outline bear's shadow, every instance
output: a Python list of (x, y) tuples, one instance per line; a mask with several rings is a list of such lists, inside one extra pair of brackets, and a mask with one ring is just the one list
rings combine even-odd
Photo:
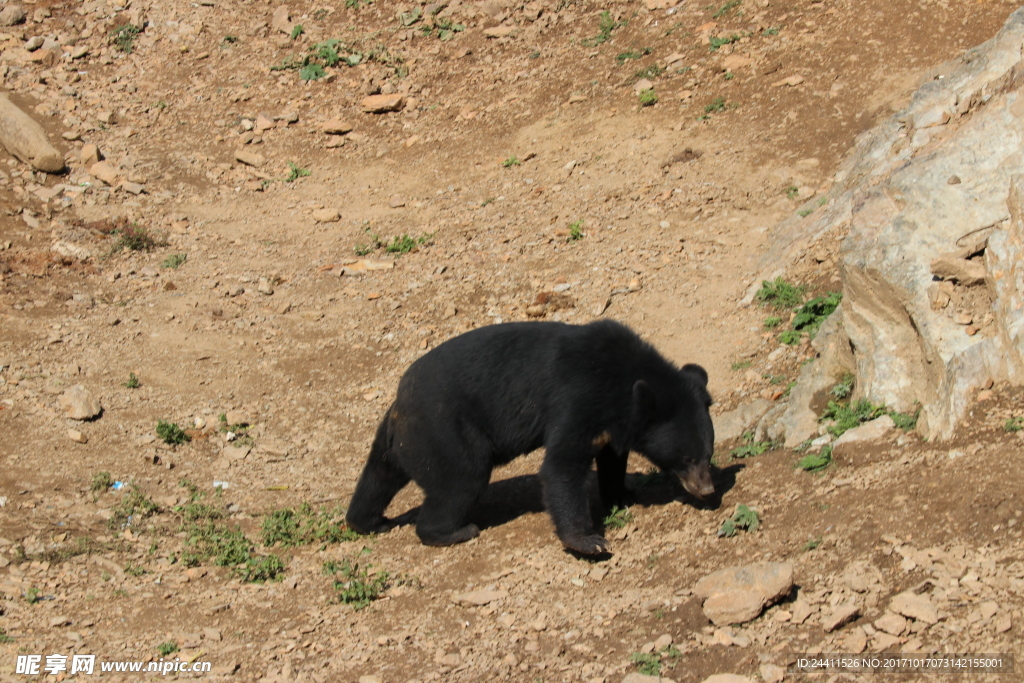
[[(541, 483), (537, 474), (528, 474), (491, 482), (471, 512), (469, 521), (477, 525), (481, 530), (504, 525), (525, 514), (542, 512), (546, 509), (543, 503)], [(665, 473), (648, 474), (632, 473), (626, 475), (626, 485), (632, 504), (644, 507), (669, 504), (677, 498), (698, 509), (717, 509), (721, 506), (722, 496), (734, 487), (737, 474), (745, 465), (736, 463), (724, 468), (712, 467), (712, 476), (715, 486), (715, 495), (701, 501), (687, 493), (676, 477)], [(587, 485), (593, 520), (598, 531), (602, 531), (605, 512), (598, 491), (596, 472), (592, 470), (588, 475)], [(393, 519), (398, 525), (413, 524), (419, 510), (418, 506)]]

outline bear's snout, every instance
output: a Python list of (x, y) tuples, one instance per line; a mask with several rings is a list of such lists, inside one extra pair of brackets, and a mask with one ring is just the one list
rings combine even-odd
[(682, 484), (685, 490), (692, 495), (700, 499), (705, 499), (716, 493), (709, 466), (702, 463), (690, 467), (689, 469), (682, 473), (677, 473)]

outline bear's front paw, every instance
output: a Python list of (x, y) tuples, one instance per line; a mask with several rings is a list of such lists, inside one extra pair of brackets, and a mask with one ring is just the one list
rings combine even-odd
[(588, 536), (576, 536), (563, 539), (563, 543), (570, 549), (582, 554), (593, 555), (603, 554), (607, 552), (607, 541), (601, 536), (597, 534), (593, 534)]

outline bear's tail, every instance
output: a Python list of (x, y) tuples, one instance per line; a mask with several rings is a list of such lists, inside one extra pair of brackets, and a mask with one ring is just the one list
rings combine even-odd
[(366, 464), (358, 482), (346, 516), (346, 521), (349, 527), (361, 534), (381, 533), (390, 529), (392, 525), (383, 515), (394, 496), (409, 482), (410, 478), (402, 469), (390, 451), (392, 438), (391, 427), (393, 406), (388, 409), (377, 430)]

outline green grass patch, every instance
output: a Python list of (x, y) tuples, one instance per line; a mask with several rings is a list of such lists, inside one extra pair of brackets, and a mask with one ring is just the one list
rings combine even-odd
[(161, 265), (164, 268), (173, 269), (175, 270), (185, 263), (187, 259), (187, 253), (175, 253), (177, 254), (172, 254), (165, 258)]
[(521, 165), (521, 160), (517, 157), (513, 155), (509, 157), (502, 162), (502, 166), (505, 168), (508, 168)]
[(742, 361), (736, 361), (731, 364), (732, 371), (737, 371), (751, 367), (753, 361), (749, 360)]
[(582, 240), (585, 236), (582, 229), (583, 229), (584, 221), (575, 221), (569, 225), (569, 234), (567, 237), (567, 241), (572, 242)]
[(762, 33), (763, 36), (775, 36), (779, 34), (781, 29), (778, 27), (770, 27), (763, 30)]
[(288, 161), (289, 173), (284, 182), (292, 182), (302, 177), (307, 177), (311, 175), (311, 171), (300, 167), (292, 161)]
[(134, 43), (141, 31), (141, 28), (132, 24), (125, 24), (112, 30), (110, 34), (111, 42), (122, 52), (126, 54), (131, 54), (134, 49)]
[(796, 467), (801, 470), (813, 472), (819, 471), (825, 469), (832, 461), (832, 454), (833, 446), (830, 444), (822, 447), (818, 453), (806, 455), (797, 462)]
[(128, 380), (122, 384), (125, 388), (134, 389), (141, 387), (141, 382), (134, 372), (130, 372)]
[(823, 540), (823, 537), (815, 537), (807, 539), (803, 546), (803, 550), (806, 552), (812, 551), (820, 546)]
[(302, 24), (297, 24), (293, 26), (290, 35), (290, 39), (295, 40), (301, 36), (304, 32), (304, 28)]
[(718, 19), (737, 7), (741, 4), (742, 0), (728, 0), (713, 14), (713, 18)]
[(112, 530), (119, 531), (129, 526), (137, 526), (141, 520), (148, 518), (159, 511), (159, 507), (137, 487), (131, 485), (119, 504), (111, 510), (112, 515), (108, 521), (108, 525)]
[(725, 97), (717, 97), (709, 104), (704, 107), (705, 114), (709, 114), (724, 111), (727, 107)]
[(267, 547), (279, 546), (290, 547), (316, 543), (320, 544), (333, 543), (355, 540), (360, 536), (343, 523), (344, 514), (341, 509), (328, 510), (324, 509), (314, 510), (310, 504), (304, 502), (298, 509), (286, 508), (274, 510), (264, 519), (262, 526), (262, 542)]
[(635, 652), (630, 655), (630, 662), (637, 667), (638, 673), (648, 676), (660, 676), (662, 664), (660, 655), (653, 653), (645, 653)]
[(174, 653), (179, 651), (179, 646), (177, 642), (172, 640), (173, 641), (165, 641), (157, 646), (157, 650), (162, 657), (166, 657)]
[(782, 323), (783, 319), (779, 316), (770, 316), (764, 319), (764, 324), (765, 328), (770, 329), (774, 329)]
[(627, 61), (640, 59), (645, 56), (651, 54), (652, 50), (649, 48), (644, 48), (640, 50), (629, 50), (618, 54), (615, 59), (619, 64), (623, 64)]
[(107, 491), (113, 484), (112, 478), (109, 472), (104, 471), (95, 474), (90, 485), (90, 491), (94, 493), (101, 493)]
[(8, 644), (14, 642), (14, 638), (8, 635), (5, 629), (0, 629), (0, 644)]
[(163, 237), (149, 232), (146, 228), (134, 222), (116, 229), (117, 240), (111, 248), (111, 254), (118, 253), (125, 250), (149, 252), (158, 247), (166, 246), (167, 242)]
[(833, 386), (829, 393), (832, 396), (838, 400), (845, 400), (851, 396), (855, 385), (855, 376), (850, 373), (846, 373), (843, 377), (837, 384)]
[(787, 198), (791, 200), (795, 200), (799, 195), (799, 187), (790, 185), (786, 191)]
[(334, 577), (333, 586), (338, 595), (339, 602), (350, 605), (357, 611), (363, 609), (379, 598), (382, 593), (387, 590), (391, 583), (391, 575), (385, 571), (375, 572), (371, 575), (366, 567), (361, 569), (358, 563), (353, 563), (346, 559), (339, 564), (331, 561), (325, 563), (323, 567), (324, 573)]
[(734, 458), (738, 459), (742, 459), (759, 456), (771, 450), (776, 446), (772, 441), (755, 441), (755, 435), (754, 431), (749, 431), (744, 433), (742, 437), (743, 443), (730, 451), (730, 455)]
[(739, 530), (743, 530), (751, 533), (756, 532), (760, 525), (760, 519), (757, 511), (743, 504), (739, 504), (731, 517), (725, 520), (718, 532), (718, 537), (734, 537)]
[(1018, 432), (1024, 429), (1024, 416), (1014, 416), (1007, 419), (1003, 426), (1004, 431), (1012, 433)]
[(780, 343), (787, 345), (795, 345), (800, 343), (802, 335), (799, 331), (790, 329), (792, 330), (785, 330), (780, 334), (778, 339)]
[(156, 435), (168, 445), (173, 445), (182, 444), (191, 441), (191, 437), (182, 430), (180, 426), (175, 423), (159, 420), (156, 427)]
[(28, 604), (33, 605), (39, 603), (42, 599), (41, 590), (33, 586), (27, 589), (24, 594), (24, 598)]
[(815, 211), (813, 207), (812, 208), (808, 208), (800, 210), (797, 212), (800, 217), (804, 218), (808, 216)]
[(638, 93), (638, 99), (641, 107), (645, 107), (652, 106), (658, 102), (658, 97), (654, 89), (650, 88), (651, 89), (646, 89)]
[(645, 68), (637, 71), (633, 74), (632, 81), (635, 82), (643, 79), (654, 80), (666, 70), (656, 64), (653, 64)]
[(831, 420), (832, 424), (828, 426), (828, 432), (837, 438), (847, 431), (867, 422), (875, 419), (889, 412), (885, 406), (875, 405), (866, 399), (861, 399), (854, 403), (838, 403), (834, 401), (829, 401), (828, 406), (819, 421), (826, 421)]
[(620, 529), (624, 527), (633, 520), (632, 512), (627, 508), (621, 508), (617, 506), (613, 506), (602, 522), (605, 528)]
[(780, 277), (772, 281), (763, 281), (761, 287), (755, 295), (755, 301), (762, 305), (778, 310), (790, 310), (803, 302), (805, 287), (791, 284)]
[(599, 30), (598, 34), (590, 38), (584, 39), (581, 44), (587, 47), (593, 47), (605, 43), (611, 39), (613, 31), (624, 26), (629, 22), (624, 21), (620, 22), (616, 22), (612, 17), (609, 11), (602, 11), (599, 16)]
[(727, 37), (710, 37), (710, 51), (715, 52), (722, 47), (738, 41), (743, 37), (737, 34), (733, 34)]
[(798, 309), (792, 323), (793, 329), (805, 332), (813, 339), (821, 325), (836, 309), (842, 300), (842, 292), (831, 292), (823, 296), (817, 297), (809, 301)]

